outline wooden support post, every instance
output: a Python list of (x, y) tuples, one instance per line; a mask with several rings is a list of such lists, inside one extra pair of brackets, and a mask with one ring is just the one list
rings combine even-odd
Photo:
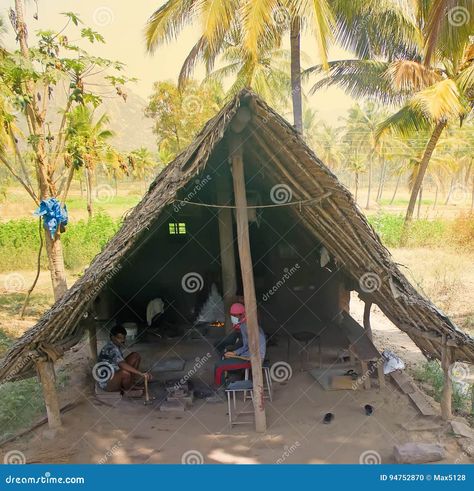
[(441, 409), (442, 419), (446, 421), (452, 419), (452, 381), (450, 371), (452, 360), (452, 350), (447, 344), (445, 335), (443, 335), (442, 354), (442, 358), (441, 363), (444, 374), (444, 378), (442, 394), (441, 399)]
[(338, 277), (338, 306), (340, 311), (344, 311), (350, 314), (350, 298), (351, 292), (347, 289), (346, 284), (345, 278), (343, 274), (338, 274), (337, 279)]
[(361, 361), (361, 370), (364, 387), (366, 390), (370, 390), (371, 386), (370, 373), (368, 367), (368, 363), (364, 361)]
[(92, 319), (93, 324), (88, 325), (88, 332), (89, 344), (91, 355), (92, 362), (95, 364), (97, 361), (98, 354), (97, 341), (97, 333), (96, 326), (93, 320)]
[[(230, 318), (230, 308), (231, 304), (234, 300), (237, 290), (236, 269), (234, 249), (234, 240), (232, 222), (232, 210), (228, 208), (219, 208), (218, 214), (220, 251), (223, 297), (225, 313), (225, 329), (226, 335), (233, 331), (232, 324)], [(222, 205), (228, 205), (231, 201), (231, 193), (230, 182), (220, 175), (217, 184), (217, 195), (218, 203)]]
[(365, 300), (364, 304), (365, 302), (363, 317), (363, 324), (366, 332), (368, 336), (371, 341), (373, 340), (373, 336), (371, 326), (370, 320), (370, 316), (372, 304), (372, 302)]
[(55, 383), (55, 378), (53, 362), (49, 361), (37, 360), (36, 366), (44, 397), (47, 414), (48, 422), (50, 429), (54, 430), (61, 427), (60, 409)]
[(247, 204), (242, 145), (242, 140), (239, 134), (232, 133), (229, 140), (230, 148), (230, 158), (232, 166), (233, 181), (236, 212), (238, 246), (245, 302), (249, 347), (250, 348), (254, 395), (253, 400), (256, 432), (266, 432), (266, 417), (264, 403), (262, 364), (259, 347), (259, 329), (257, 317), (257, 309), (255, 289), (249, 235)]

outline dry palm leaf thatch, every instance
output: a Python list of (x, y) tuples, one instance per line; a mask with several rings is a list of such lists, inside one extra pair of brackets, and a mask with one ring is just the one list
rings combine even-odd
[(159, 174), (141, 201), (127, 216), (122, 226), (101, 253), (97, 255), (82, 277), (10, 349), (0, 363), (0, 380), (12, 380), (32, 374), (33, 360), (39, 356), (47, 357), (53, 347), (55, 353), (63, 352), (78, 342), (84, 334), (84, 327), (80, 321), (110, 277), (110, 272), (119, 269), (122, 262), (133, 250), (167, 206), (176, 201), (178, 191), (204, 169), (217, 144), (228, 136), (226, 132), (240, 107), (244, 105), (250, 109), (251, 119), (247, 127), (246, 149), (264, 169), (280, 183), (287, 183), (295, 191), (294, 198), (297, 202), (332, 193), (322, 201), (300, 208), (290, 207), (295, 216), (342, 267), (347, 277), (352, 279), (353, 287), (364, 299), (376, 304), (395, 325), (408, 334), (425, 355), (440, 359), (444, 341), (453, 348), (455, 360), (474, 363), (474, 339), (456, 327), (450, 319), (412, 286), (399, 269), (349, 192), (307, 146), (292, 126), (250, 90), (243, 90), (214, 117), (208, 122), (189, 147)]

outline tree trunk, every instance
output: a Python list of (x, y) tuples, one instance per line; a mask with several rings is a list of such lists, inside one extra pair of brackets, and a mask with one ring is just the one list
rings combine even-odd
[(466, 170), (465, 181), (465, 185), (468, 186), (469, 184), (470, 177), (473, 164), (473, 158), (471, 158), (467, 169)]
[(56, 234), (54, 238), (52, 238), (50, 232), (45, 228), (44, 228), (46, 248), (54, 295), (56, 302), (67, 290), (67, 285), (63, 253), (59, 230)]
[[(48, 161), (45, 143), (45, 118), (38, 106), (38, 100), (36, 87), (32, 81), (27, 81), (26, 90), (29, 100), (26, 107), (26, 116), (28, 120), (30, 131), (35, 137), (35, 144), (33, 145), (35, 166), (39, 189), (40, 201), (57, 196), (53, 175), (55, 170)], [(67, 289), (67, 283), (59, 231), (53, 240), (45, 228), (46, 247), (55, 300), (62, 296)], [(28, 30), (24, 18), (24, 8), (22, 0), (15, 0), (16, 26), (16, 33), (22, 55), (26, 60), (30, 61), (30, 54), (27, 39)]]
[(355, 200), (357, 204), (358, 195), (358, 193), (359, 177), (358, 172), (355, 172)]
[(369, 159), (368, 170), (368, 189), (367, 196), (366, 209), (368, 210), (370, 207), (370, 199), (372, 180), (372, 158)]
[(379, 183), (377, 192), (376, 201), (378, 203), (379, 203), (382, 197), (383, 190), (385, 178), (386, 169), (386, 165), (387, 165), (385, 160), (384, 159), (381, 168)]
[(419, 191), (424, 179), (432, 154), (443, 131), (446, 126), (447, 122), (443, 120), (436, 125), (426, 147), (422, 158), (420, 164), (419, 170), (414, 183), (411, 194), (405, 218), (405, 228), (412, 219)]
[(454, 189), (454, 183), (456, 176), (454, 175), (451, 180), (449, 190), (444, 204), (447, 205), (449, 204), (449, 201), (451, 197), (453, 189)]
[(418, 202), (417, 213), (417, 219), (421, 218), (420, 217), (420, 214), (422, 199), (423, 190), (423, 186), (421, 186), (420, 189)]
[(396, 184), (391, 201), (390, 200), (390, 204), (391, 206), (394, 202), (399, 186), (401, 178), (401, 174), (399, 174), (397, 178)]
[(86, 167), (85, 171), (86, 183), (87, 207), (87, 210), (89, 218), (90, 219), (91, 219), (93, 214), (92, 193), (93, 189), (92, 177), (92, 173), (89, 168), (88, 170)]
[(301, 53), (300, 49), (301, 35), (301, 22), (300, 17), (296, 16), (291, 20), (290, 39), (291, 63), (291, 87), (294, 123), (295, 129), (301, 134), (303, 134), (303, 123), (302, 100), (301, 73), (301, 64), (300, 59)]
[(434, 211), (437, 205), (438, 197), (438, 193), (439, 189), (437, 184), (436, 183), (435, 190), (435, 195), (433, 207), (433, 211)]

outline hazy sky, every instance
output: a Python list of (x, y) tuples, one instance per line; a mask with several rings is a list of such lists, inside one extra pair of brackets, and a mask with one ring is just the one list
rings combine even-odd
[[(105, 45), (96, 44), (96, 55), (123, 61), (127, 66), (126, 75), (138, 78), (138, 82), (133, 85), (133, 90), (146, 99), (150, 93), (153, 82), (157, 80), (171, 79), (176, 80), (182, 63), (198, 37), (198, 29), (190, 27), (183, 31), (178, 41), (161, 47), (151, 56), (146, 53), (143, 32), (146, 21), (153, 11), (166, 2), (159, 0), (37, 0), (39, 20), (34, 20), (33, 15), (36, 11), (36, 3), (32, 0), (26, 0), (27, 20), (30, 32), (39, 29), (48, 28), (59, 29), (64, 23), (64, 17), (59, 14), (64, 11), (72, 11), (78, 14), (85, 23), (102, 34), (106, 41)], [(344, 114), (352, 102), (340, 89), (329, 89), (310, 98), (309, 105), (317, 110), (320, 118), (334, 124), (338, 117)], [(8, 8), (14, 4), (14, 0), (0, 0), (0, 13), (6, 21), (8, 32), (6, 39), (6, 45), (13, 49), (15, 42), (8, 19)], [(312, 37), (306, 35), (303, 40), (303, 49), (313, 62), (318, 63), (316, 44)], [(331, 58), (342, 58), (346, 56), (342, 51), (334, 51)], [(196, 74), (197, 78), (202, 77), (203, 71), (198, 70)]]

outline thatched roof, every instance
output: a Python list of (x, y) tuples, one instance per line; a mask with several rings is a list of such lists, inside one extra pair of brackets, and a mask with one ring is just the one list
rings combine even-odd
[(426, 355), (440, 358), (444, 341), (453, 347), (455, 360), (474, 363), (474, 339), (457, 328), (450, 319), (415, 289), (400, 271), (348, 191), (307, 146), (291, 125), (252, 92), (244, 90), (209, 121), (190, 146), (159, 174), (141, 201), (128, 215), (120, 229), (81, 277), (49, 311), (12, 346), (0, 363), (0, 380), (9, 380), (24, 376), (33, 368), (33, 360), (39, 356), (58, 357), (82, 338), (84, 328), (80, 321), (96, 296), (121, 264), (123, 258), (133, 251), (134, 245), (158, 217), (165, 206), (173, 203), (179, 190), (194, 176), (203, 170), (212, 151), (223, 138), (239, 108), (244, 105), (250, 107), (251, 115), (244, 150), (263, 166), (276, 182), (288, 184), (294, 190), (293, 199), (304, 201), (319, 196), (327, 196), (323, 200), (294, 209), (308, 231), (324, 246), (343, 269), (363, 298), (377, 304), (387, 317), (413, 340)]

